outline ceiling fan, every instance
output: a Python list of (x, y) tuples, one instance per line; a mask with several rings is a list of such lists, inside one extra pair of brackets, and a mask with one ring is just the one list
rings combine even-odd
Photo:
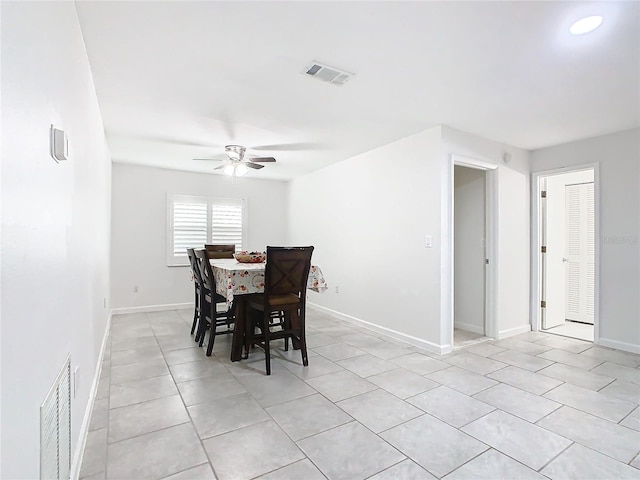
[(224, 169), (224, 173), (231, 176), (243, 176), (248, 172), (248, 168), (255, 169), (261, 169), (265, 167), (260, 163), (272, 163), (277, 161), (274, 157), (245, 157), (246, 149), (244, 146), (238, 145), (227, 145), (225, 148), (225, 152), (228, 157), (228, 160), (224, 160), (215, 158), (197, 158), (193, 160), (225, 161), (225, 163), (215, 168), (214, 170)]

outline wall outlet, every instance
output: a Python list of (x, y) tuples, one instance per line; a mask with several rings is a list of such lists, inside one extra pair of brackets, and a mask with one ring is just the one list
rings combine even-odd
[(338, 294), (340, 293), (340, 288), (339, 286), (335, 286), (335, 293)]
[(138, 287), (139, 286), (135, 285), (133, 287), (133, 293), (138, 293)]

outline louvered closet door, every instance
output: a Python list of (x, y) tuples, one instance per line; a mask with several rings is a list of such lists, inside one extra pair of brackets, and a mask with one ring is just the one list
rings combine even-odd
[(594, 183), (586, 183), (582, 184), (567, 185), (565, 193), (566, 215), (566, 310), (565, 319), (593, 324), (594, 314), (594, 286), (595, 278), (594, 249), (595, 245), (594, 228), (594, 207)]

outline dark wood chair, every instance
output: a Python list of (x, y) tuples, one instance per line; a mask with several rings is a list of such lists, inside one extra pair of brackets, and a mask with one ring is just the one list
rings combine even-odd
[[(233, 333), (231, 326), (234, 322), (232, 309), (227, 309), (224, 311), (217, 311), (217, 304), (222, 303), (226, 304), (226, 298), (216, 292), (216, 286), (213, 271), (209, 259), (211, 258), (207, 250), (203, 249), (201, 250), (195, 250), (195, 253), (202, 281), (202, 286), (200, 300), (201, 321), (199, 322), (197, 338), (200, 347), (203, 345), (204, 339), (207, 329), (209, 329), (209, 338), (206, 355), (211, 356), (216, 336), (220, 335)], [(226, 327), (225, 330), (217, 331), (220, 326)]]
[(235, 252), (235, 244), (205, 244), (205, 248), (210, 256), (209, 258), (234, 258), (233, 255)]
[[(265, 270), (265, 288), (263, 294), (252, 295), (248, 300), (247, 318), (250, 322), (246, 331), (245, 345), (248, 350), (251, 345), (258, 345), (264, 349), (267, 375), (271, 375), (270, 354), (270, 342), (275, 339), (285, 339), (285, 350), (288, 349), (288, 339), (292, 339), (293, 345), (301, 350), (303, 365), (308, 367), (308, 360), (305, 333), (306, 289), (311, 262), (311, 258), (314, 247), (309, 247), (267, 247), (267, 256)], [(284, 312), (283, 321), (275, 326), (273, 312)]]
[(200, 317), (200, 300), (202, 284), (202, 279), (200, 273), (200, 269), (197, 263), (198, 262), (193, 248), (187, 248), (187, 254), (189, 259), (194, 285), (195, 298), (194, 299), (194, 316), (191, 330), (191, 334), (193, 335)]

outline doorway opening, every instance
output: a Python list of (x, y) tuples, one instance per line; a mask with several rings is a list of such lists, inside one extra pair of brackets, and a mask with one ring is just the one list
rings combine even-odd
[(596, 232), (597, 215), (596, 202), (596, 168), (590, 167), (578, 170), (557, 172), (538, 175), (538, 233), (539, 247), (538, 262), (540, 277), (538, 284), (539, 292), (539, 330), (545, 332), (593, 342), (596, 337), (596, 285), (597, 281)]
[(487, 340), (485, 323), (486, 297), (486, 171), (454, 164), (454, 348), (459, 348)]

